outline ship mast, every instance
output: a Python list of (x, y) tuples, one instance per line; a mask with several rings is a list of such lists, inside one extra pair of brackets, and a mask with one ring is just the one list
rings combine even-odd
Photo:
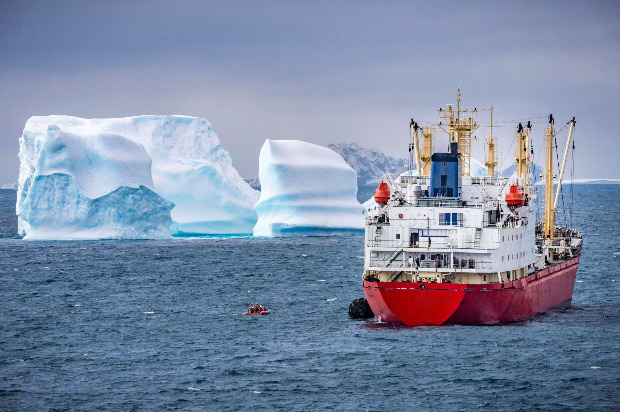
[(488, 148), (488, 154), (485, 160), (485, 165), (488, 169), (488, 176), (493, 177), (495, 174), (495, 167), (497, 166), (496, 145), (496, 139), (493, 135), (492, 129), (493, 127), (493, 107), (490, 108), (490, 137), (486, 140)]
[(416, 165), (416, 170), (419, 176), (421, 174), (421, 162), (419, 146), (418, 131), (419, 127), (417, 123), (412, 119), (410, 124), (412, 140)]
[(524, 142), (524, 174), (525, 172), (524, 179), (524, 187), (529, 188), (530, 184), (531, 157), (530, 156), (530, 141), (531, 123), (529, 120), (526, 129), (525, 137)]
[(555, 237), (555, 210), (552, 199), (553, 199), (554, 179), (556, 177), (553, 173), (553, 144), (554, 132), (553, 125), (554, 121), (552, 115), (549, 115), (549, 125), (545, 132), (546, 153), (545, 186), (545, 211), (544, 234), (544, 238), (547, 239), (548, 243), (551, 243)]
[(423, 151), (421, 157), (423, 172), (421, 175), (428, 176), (430, 175), (430, 167), (431, 163), (430, 160), (433, 153), (433, 146), (432, 142), (433, 134), (433, 126), (426, 126), (422, 129), (423, 141)]
[(461, 96), (459, 87), (457, 91), (457, 107), (456, 112), (451, 104), (446, 110), (439, 109), (440, 114), (447, 122), (448, 130), (445, 129), (440, 121), (439, 126), (448, 133), (450, 139), (450, 143), (457, 143), (457, 151), (461, 156), (460, 175), (465, 176), (471, 176), (471, 170), (470, 162), (471, 154), (472, 132), (476, 130), (479, 126), (475, 121), (475, 116), (477, 113), (477, 108), (472, 111), (468, 110), (461, 110), (460, 107)]
[(529, 175), (528, 136), (529, 132), (524, 129), (521, 123), (519, 123), (516, 136), (515, 157), (517, 178), (523, 181), (523, 185), (527, 186), (528, 175)]

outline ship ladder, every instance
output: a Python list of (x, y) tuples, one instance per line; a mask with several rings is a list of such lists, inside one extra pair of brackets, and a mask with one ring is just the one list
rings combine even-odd
[(394, 276), (391, 277), (388, 281), (388, 282), (392, 282), (396, 280), (400, 275), (404, 273), (403, 271), (399, 271), (401, 272), (396, 272)]
[(475, 235), (474, 244), (474, 248), (480, 248), (481, 244), (481, 228), (476, 228)]
[(382, 229), (381, 227), (377, 227), (375, 231), (374, 244), (375, 242), (374, 246), (380, 246), (381, 241)]
[(394, 255), (390, 258), (388, 263), (387, 263), (386, 267), (388, 267), (403, 253), (404, 249), (399, 249), (401, 250), (396, 251)]

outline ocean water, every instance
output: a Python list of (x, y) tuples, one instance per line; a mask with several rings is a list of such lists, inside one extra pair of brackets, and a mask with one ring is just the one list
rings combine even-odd
[[(620, 203), (620, 185), (575, 185), (573, 224), (584, 232), (585, 244), (571, 308), (553, 310), (523, 322), (497, 326), (468, 327), (458, 326), (413, 328), (391, 327), (347, 318), (348, 303), (361, 295), (363, 240), (361, 236), (338, 238), (259, 239), (243, 238), (146, 241), (27, 242), (16, 237), (15, 191), (0, 192), (0, 410), (112, 410), (117, 411), (150, 410), (387, 410), (618, 410), (620, 395), (620, 245), (617, 207)], [(273, 311), (268, 317), (242, 316), (249, 303), (258, 301)]]

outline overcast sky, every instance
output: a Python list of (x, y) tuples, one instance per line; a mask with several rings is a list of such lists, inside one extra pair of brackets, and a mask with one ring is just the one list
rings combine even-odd
[[(504, 168), (512, 162), (514, 132), (518, 121), (534, 120), (533, 136), (538, 163), (542, 163), (542, 139), (547, 115), (553, 112), (558, 129), (573, 116), (577, 117), (575, 178), (620, 178), (620, 141), (616, 124), (620, 108), (620, 2), (582, 2), (358, 1), (143, 1), (32, 1), (0, 1), (0, 184), (18, 181), (18, 140), (28, 117), (35, 115), (64, 114), (85, 117), (123, 117), (144, 114), (183, 114), (208, 118), (242, 177), (258, 177), (258, 153), (265, 139), (298, 139), (318, 144), (355, 142), (362, 146), (382, 149), (391, 156), (406, 157), (410, 117), (422, 124), (438, 122), (437, 108), (454, 102), (457, 87), (461, 88), (464, 105), (471, 108), (497, 107), (494, 119)], [(483, 140), (489, 129), (482, 127), (474, 154), (482, 160)], [(488, 112), (480, 112), (479, 123), (488, 124)], [(448, 138), (438, 134), (437, 145), (444, 145)]]

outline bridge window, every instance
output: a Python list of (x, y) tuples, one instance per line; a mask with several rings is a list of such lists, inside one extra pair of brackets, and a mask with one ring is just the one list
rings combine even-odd
[(450, 226), (448, 225), (456, 226), (459, 224), (459, 220), (462, 221), (463, 217), (463, 213), (440, 213), (439, 216), (439, 224), (441, 225), (445, 225)]
[(449, 225), (450, 223), (450, 214), (448, 213), (440, 213), (439, 216), (439, 224), (442, 225)]

